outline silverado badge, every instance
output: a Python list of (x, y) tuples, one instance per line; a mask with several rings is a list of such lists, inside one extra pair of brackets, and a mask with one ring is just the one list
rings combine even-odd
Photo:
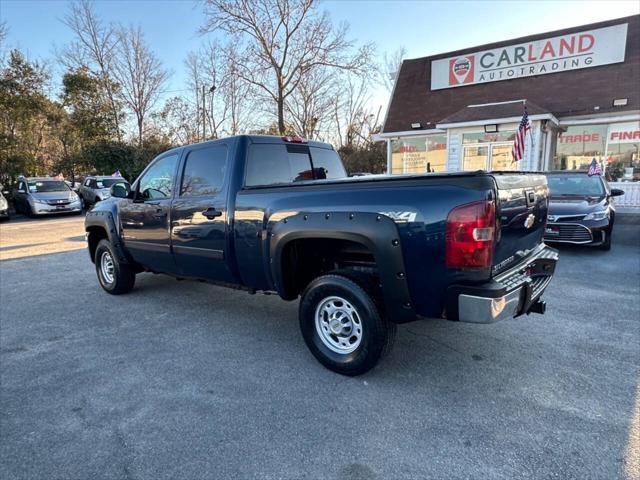
[(528, 229), (532, 227), (535, 221), (535, 217), (533, 214), (529, 214), (524, 223), (525, 228), (527, 228)]

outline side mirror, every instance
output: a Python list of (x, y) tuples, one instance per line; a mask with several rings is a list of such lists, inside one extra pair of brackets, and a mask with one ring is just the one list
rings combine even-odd
[(129, 198), (130, 192), (130, 185), (124, 182), (120, 183), (116, 183), (111, 186), (110, 191), (110, 196), (118, 198)]
[(611, 194), (609, 194), (613, 197), (620, 196), (624, 195), (624, 190), (613, 188), (615, 189), (611, 189)]

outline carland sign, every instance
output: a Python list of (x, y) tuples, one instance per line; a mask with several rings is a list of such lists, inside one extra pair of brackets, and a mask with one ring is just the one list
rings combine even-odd
[(433, 60), (431, 64), (431, 90), (435, 90), (526, 77), (624, 62), (627, 33), (627, 23), (614, 26), (580, 32), (477, 52), (443, 59)]

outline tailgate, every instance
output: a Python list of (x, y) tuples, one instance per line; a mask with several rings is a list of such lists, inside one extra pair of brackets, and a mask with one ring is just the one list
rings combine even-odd
[(492, 273), (496, 274), (512, 266), (528, 255), (535, 247), (542, 243), (546, 221), (548, 206), (548, 190), (546, 177), (542, 174), (530, 173), (507, 172), (503, 173), (493, 172), (492, 175), (496, 182), (498, 193), (498, 201), (496, 206), (497, 224), (496, 242), (494, 252)]

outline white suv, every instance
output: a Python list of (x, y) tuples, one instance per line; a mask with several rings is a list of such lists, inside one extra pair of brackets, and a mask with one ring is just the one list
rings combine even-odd
[(90, 176), (85, 179), (79, 189), (79, 194), (85, 208), (110, 197), (110, 188), (113, 184), (126, 182), (122, 177), (114, 176)]

